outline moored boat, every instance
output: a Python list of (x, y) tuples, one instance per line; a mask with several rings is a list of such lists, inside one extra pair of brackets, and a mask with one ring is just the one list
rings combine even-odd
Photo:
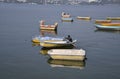
[(96, 24), (101, 23), (111, 23), (113, 21), (109, 20), (95, 20), (95, 23), (98, 23)]
[(48, 51), (48, 55), (53, 59), (64, 60), (77, 60), (84, 61), (86, 57), (86, 55), (85, 50), (81, 49), (52, 49)]
[(45, 25), (44, 20), (41, 20), (40, 23), (40, 29), (43, 30), (56, 30), (58, 25), (58, 23), (57, 22), (53, 24), (55, 25)]
[(95, 24), (95, 27), (99, 29), (106, 30), (120, 30), (120, 23), (104, 23), (102, 24)]
[(40, 42), (40, 45), (43, 47), (49, 48), (60, 47), (73, 46), (74, 44), (75, 42), (76, 44), (76, 40), (73, 40), (73, 42), (69, 42), (65, 40), (66, 41), (62, 40), (55, 40), (57, 41), (53, 40), (54, 41), (50, 40), (48, 40)]
[(120, 17), (108, 17), (105, 19), (110, 20), (120, 20)]
[(77, 19), (84, 20), (91, 20), (91, 17), (87, 16), (89, 17), (83, 17), (77, 16)]

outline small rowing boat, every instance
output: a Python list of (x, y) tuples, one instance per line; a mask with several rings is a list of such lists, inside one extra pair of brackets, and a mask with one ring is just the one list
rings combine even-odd
[(84, 61), (86, 57), (85, 50), (81, 49), (52, 49), (48, 51), (48, 55), (53, 59), (66, 60), (79, 60)]
[(45, 41), (41, 41), (40, 44), (42, 47), (50, 48), (59, 47), (63, 47), (70, 46), (70, 47), (74, 45), (75, 42), (76, 44), (76, 40), (73, 40), (73, 42), (69, 42), (65, 40), (47, 40)]
[(120, 30), (120, 23), (104, 23), (102, 24), (95, 24), (95, 27), (99, 29), (106, 30)]
[(91, 20), (91, 17), (83, 17), (77, 16), (77, 19), (82, 20)]

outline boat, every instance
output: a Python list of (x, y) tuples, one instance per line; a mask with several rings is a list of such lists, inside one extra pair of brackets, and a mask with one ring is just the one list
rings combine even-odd
[(91, 20), (91, 17), (83, 17), (77, 16), (77, 19), (84, 20)]
[(62, 12), (61, 16), (64, 18), (70, 18), (72, 16), (68, 13)]
[(62, 12), (61, 16), (62, 16), (61, 20), (62, 18), (62, 22), (73, 22), (73, 18), (70, 17), (72, 16), (68, 13)]
[(45, 36), (41, 36), (39, 35), (32, 38), (32, 40), (33, 43), (39, 43), (44, 40), (53, 40), (51, 41), (55, 40), (53, 41), (58, 40), (63, 40), (62, 36), (61, 38), (59, 37), (60, 38), (56, 37)]
[(45, 25), (45, 21), (43, 20), (41, 20), (40, 23), (40, 29), (43, 30), (56, 30), (58, 26), (58, 23), (56, 22), (55, 21), (54, 25)]
[(105, 19), (110, 20), (120, 20), (120, 17), (108, 17)]
[[(40, 51), (40, 54), (47, 55), (48, 55), (48, 51), (52, 49), (64, 49), (62, 48), (67, 49), (73, 49), (75, 47), (73, 46), (69, 46), (65, 47), (58, 47), (48, 48), (42, 47)], [(39, 42), (39, 44), (40, 44), (40, 43)]]
[(113, 21), (109, 20), (95, 20), (95, 23), (98, 23), (96, 24), (101, 23), (111, 23)]
[(42, 47), (50, 48), (59, 47), (74, 46), (74, 44), (75, 44), (77, 40), (73, 40), (73, 42), (69, 42), (66, 40), (44, 40), (46, 41), (41, 41), (40, 44)]
[(48, 56), (49, 54), (50, 58), (60, 60), (78, 60), (76, 61), (80, 60), (78, 61), (84, 61), (86, 59), (86, 55), (85, 50), (81, 49), (52, 49), (48, 51)]
[(95, 24), (95, 27), (99, 29), (106, 30), (120, 30), (120, 23), (104, 23), (102, 24)]
[(62, 22), (73, 22), (73, 18), (69, 17), (70, 18), (66, 18), (62, 17)]
[(57, 67), (61, 68), (62, 67), (71, 68), (84, 69), (85, 67), (85, 61), (81, 61), (67, 60), (59, 60), (53, 59), (49, 59), (48, 62), (49, 63), (51, 67)]

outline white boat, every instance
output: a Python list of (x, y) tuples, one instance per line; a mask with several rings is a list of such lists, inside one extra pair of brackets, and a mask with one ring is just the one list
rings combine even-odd
[(44, 40), (46, 41), (41, 41), (40, 44), (42, 47), (50, 48), (54, 48), (55, 46), (55, 48), (60, 47), (67, 47), (65, 46), (70, 47), (75, 45), (73, 44), (75, 44), (77, 40), (73, 40), (73, 42), (70, 42), (66, 40)]
[(48, 51), (48, 55), (53, 59), (64, 60), (77, 60), (84, 61), (86, 57), (86, 55), (85, 50), (81, 49), (52, 49)]

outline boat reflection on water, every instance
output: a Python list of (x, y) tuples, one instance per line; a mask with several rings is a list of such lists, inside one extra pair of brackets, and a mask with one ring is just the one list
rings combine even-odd
[(48, 53), (48, 50), (53, 49), (73, 49), (74, 47), (75, 46), (70, 46), (68, 47), (60, 47), (52, 48), (48, 48), (42, 47), (40, 51), (40, 54), (47, 55), (48, 55), (47, 51)]
[(40, 30), (40, 35), (44, 36), (47, 35), (51, 34), (56, 35), (57, 35), (57, 30)]
[(51, 67), (62, 67), (73, 68), (84, 69), (85, 67), (85, 61), (77, 61), (71, 60), (73, 61), (69, 60), (58, 60), (52, 59), (48, 59), (48, 63), (49, 63)]
[(101, 29), (97, 29), (93, 31), (96, 32), (102, 32), (115, 33), (120, 33), (120, 30), (107, 30)]

